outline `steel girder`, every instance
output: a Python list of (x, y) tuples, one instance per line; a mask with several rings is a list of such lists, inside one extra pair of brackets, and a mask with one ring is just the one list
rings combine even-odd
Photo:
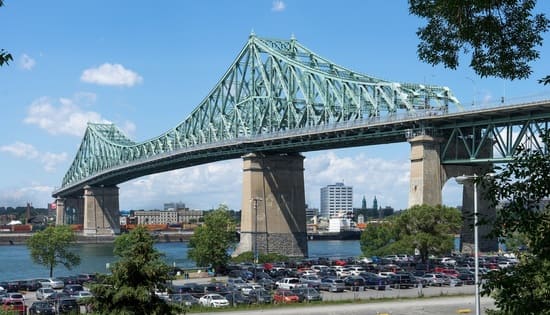
[(419, 84), (389, 82), (348, 70), (321, 57), (303, 46), (293, 38), (289, 40), (275, 40), (256, 37), (253, 33), (230, 67), (204, 100), (198, 105), (186, 119), (172, 129), (157, 137), (141, 143), (134, 142), (123, 135), (114, 125), (89, 123), (80, 147), (72, 164), (63, 179), (61, 189), (78, 183), (108, 169), (151, 159), (177, 150), (238, 139), (291, 131), (296, 129), (398, 115), (411, 114), (418, 116), (440, 114), (463, 109), (447, 87), (431, 86)]

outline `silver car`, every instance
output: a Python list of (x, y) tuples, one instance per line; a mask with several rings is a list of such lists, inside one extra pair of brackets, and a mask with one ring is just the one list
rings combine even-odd
[(37, 301), (38, 300), (42, 300), (45, 299), (56, 291), (50, 287), (42, 287), (36, 290), (38, 291), (35, 292)]

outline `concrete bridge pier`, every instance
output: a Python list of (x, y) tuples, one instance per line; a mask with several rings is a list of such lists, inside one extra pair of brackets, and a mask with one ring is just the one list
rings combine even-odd
[(304, 190), (303, 163), (304, 157), (299, 154), (279, 154), (269, 155), (252, 153), (243, 156), (243, 187), (241, 221), (241, 235), (240, 242), (233, 255), (235, 256), (248, 251), (260, 253), (277, 253), (288, 256), (297, 257), (304, 257), (308, 256), (306, 219), (305, 212), (305, 195)]
[(103, 186), (99, 187), (89, 186), (84, 186), (84, 210), (83, 231), (85, 235), (111, 235), (120, 233), (120, 226), (119, 193), (119, 188), (116, 186), (107, 187)]
[[(441, 165), (440, 150), (441, 139), (426, 135), (420, 135), (409, 139), (411, 151), (410, 189), (409, 194), (409, 206), (425, 204), (432, 205), (442, 204), (442, 189), (447, 180), (462, 175), (482, 175), (488, 173), (492, 168), (492, 164), (464, 165)], [(463, 187), (462, 211), (464, 222), (461, 232), (461, 238), (464, 252), (473, 249), (473, 236), (474, 190), (473, 182), (467, 182)], [(479, 249), (484, 252), (498, 250), (497, 240), (487, 236), (493, 227), (489, 224), (478, 226), (479, 236)], [(492, 220), (497, 213), (484, 198), (485, 192), (481, 185), (477, 185), (478, 193), (477, 197), (479, 220)], [(492, 157), (492, 142), (487, 142), (482, 147), (480, 155), (488, 158)], [(466, 156), (467, 152), (452, 152), (453, 155)]]
[(84, 209), (84, 198), (80, 197), (56, 198), (56, 225), (73, 224), (82, 224)]

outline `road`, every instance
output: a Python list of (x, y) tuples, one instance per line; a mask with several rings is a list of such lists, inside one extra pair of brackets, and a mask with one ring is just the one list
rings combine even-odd
[[(253, 315), (257, 314), (266, 315), (336, 315), (344, 314), (349, 315), (416, 315), (475, 314), (474, 303), (474, 296), (459, 296), (457, 297), (444, 297), (416, 299), (395, 300), (380, 302), (382, 301), (375, 301), (368, 303), (353, 303), (309, 306), (299, 305), (295, 307), (281, 307), (249, 311), (239, 311), (217, 312), (210, 314), (249, 315)], [(487, 308), (494, 308), (493, 299), (483, 297), (481, 300), (481, 314), (485, 314), (484, 310)]]

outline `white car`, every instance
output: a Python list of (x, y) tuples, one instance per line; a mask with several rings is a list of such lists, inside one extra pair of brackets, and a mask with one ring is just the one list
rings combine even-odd
[(35, 293), (36, 297), (37, 300), (41, 300), (45, 299), (56, 291), (50, 287), (42, 287), (38, 289), (37, 290)]
[(199, 304), (203, 306), (216, 307), (222, 307), (229, 306), (229, 302), (226, 298), (219, 294), (213, 293), (211, 294), (207, 294), (203, 296), (199, 299)]
[(44, 279), (39, 282), (40, 283), (42, 287), (49, 287), (53, 289), (62, 289), (64, 286), (64, 282), (60, 279), (54, 278), (50, 278), (48, 279)]

